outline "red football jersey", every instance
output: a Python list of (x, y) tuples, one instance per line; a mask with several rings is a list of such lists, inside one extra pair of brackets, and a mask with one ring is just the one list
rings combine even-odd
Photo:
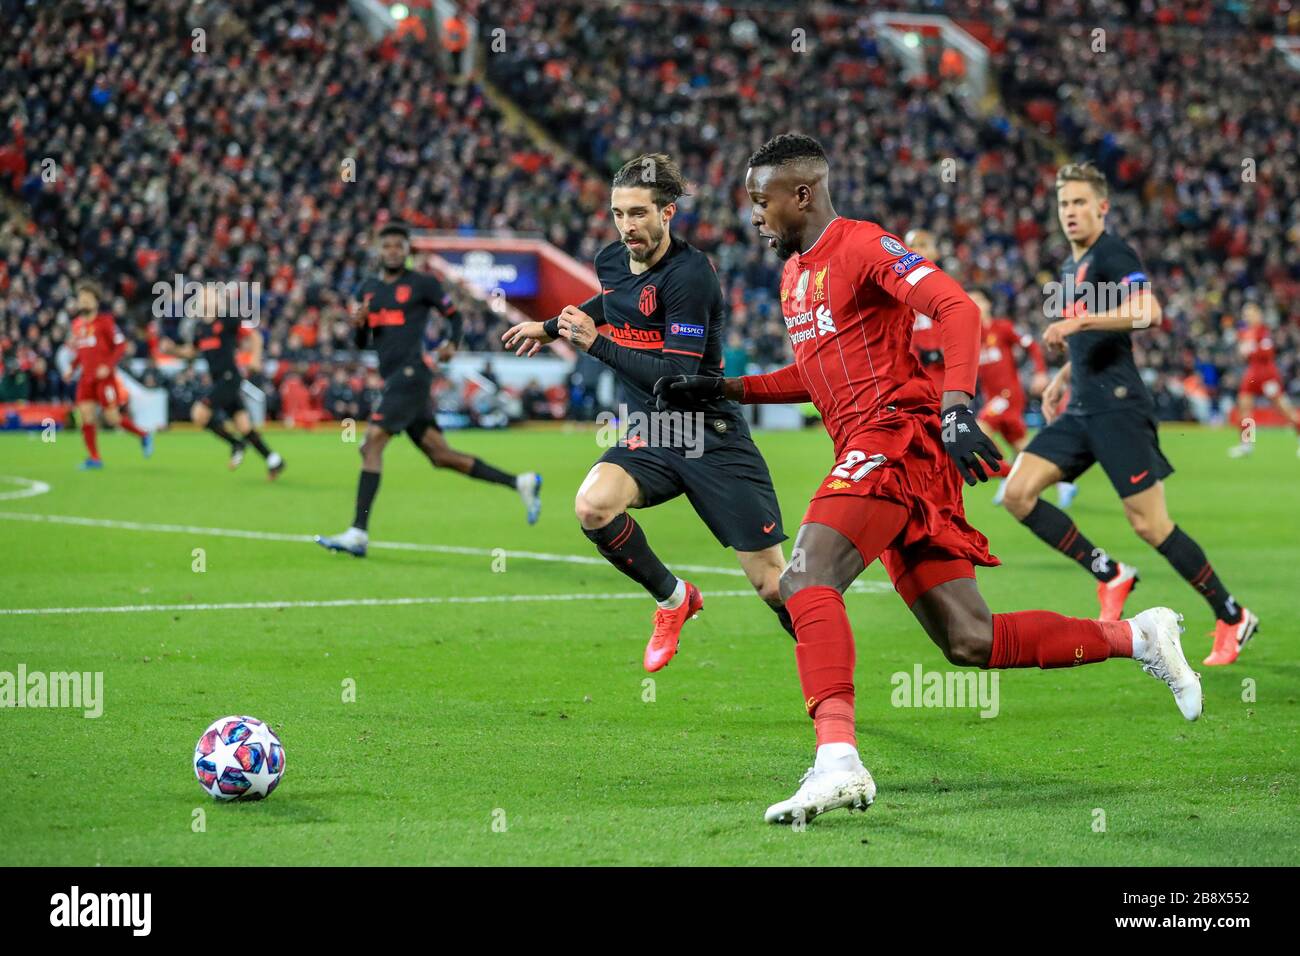
[(73, 319), (69, 344), (76, 354), (74, 365), (80, 366), (83, 373), (93, 375), (100, 365), (106, 365), (113, 368), (126, 352), (127, 346), (126, 339), (118, 329), (111, 315), (107, 313), (101, 313), (90, 319), (80, 317)]
[(1005, 397), (1013, 403), (1023, 403), (1024, 393), (1020, 380), (1016, 352), (1017, 347), (1024, 350), (1032, 357), (1036, 371), (1045, 372), (1046, 368), (1041, 349), (1031, 336), (1019, 333), (1008, 319), (1001, 318), (982, 323), (979, 377), (979, 384), (986, 399), (996, 396)]
[(1276, 354), (1275, 345), (1269, 328), (1261, 324), (1243, 329), (1239, 340), (1241, 350), (1251, 366), (1269, 366), (1275, 364)]
[(791, 400), (811, 400), (817, 407), (838, 451), (850, 437), (894, 410), (924, 408), (939, 411), (940, 395), (912, 352), (914, 312), (945, 317), (939, 328), (945, 360), (943, 389), (974, 393), (977, 369), (978, 312), (956, 282), (875, 223), (837, 217), (808, 251), (786, 261), (781, 282), (781, 305), (795, 355), (795, 365), (762, 380), (745, 380), (769, 395), (789, 395)]

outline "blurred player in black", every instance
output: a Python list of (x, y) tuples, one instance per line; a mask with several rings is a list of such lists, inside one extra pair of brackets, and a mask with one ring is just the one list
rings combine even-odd
[(234, 312), (219, 308), (219, 293), (211, 287), (204, 289), (202, 315), (197, 319), (191, 344), (181, 346), (165, 338), (160, 345), (162, 352), (190, 359), (201, 355), (207, 363), (211, 384), (207, 392), (194, 403), (191, 409), (191, 420), (200, 427), (207, 428), (230, 446), (229, 467), (233, 470), (242, 463), (246, 445), (252, 445), (266, 461), (269, 479), (274, 480), (281, 474), (285, 466), (283, 458), (268, 447), (261, 435), (253, 426), (241, 394), (244, 379), (237, 362), (237, 353), (242, 342), (249, 343), (248, 368), (254, 372), (261, 371), (262, 339), (257, 329), (245, 327), (238, 315), (221, 315), (221, 311)]
[(436, 277), (406, 268), (410, 252), (409, 230), (393, 222), (379, 231), (381, 275), (364, 280), (352, 308), (360, 347), (375, 349), (384, 386), (378, 407), (373, 410), (361, 448), (362, 463), (352, 527), (334, 537), (316, 536), (315, 540), (325, 548), (364, 557), (368, 547), (368, 521), (380, 480), (383, 451), (392, 436), (404, 431), (435, 467), (449, 468), (474, 478), (514, 489), (525, 502), (528, 524), (535, 524), (540, 512), (541, 476), (534, 472), (511, 475), (450, 447), (435, 419), (431, 395), (433, 373), (425, 358), (424, 337), (431, 307), (445, 318), (450, 333), (436, 352), (442, 362), (454, 355), (461, 338), (462, 319)]
[[(734, 548), (748, 579), (793, 636), (793, 628), (778, 591), (783, 564), (781, 516), (769, 473), (737, 403), (723, 399), (704, 404), (699, 415), (658, 412), (652, 389), (659, 378), (683, 374), (721, 377), (727, 308), (714, 270), (706, 255), (670, 233), (670, 224), (686, 186), (679, 169), (666, 154), (648, 154), (629, 161), (612, 180), (611, 210), (621, 238), (599, 251), (594, 262), (602, 290), (579, 307), (567, 306), (556, 319), (519, 323), (502, 336), (507, 347), (531, 356), (545, 343), (561, 338), (612, 368), (631, 401), (627, 436), (599, 459), (578, 490), (574, 509), (586, 535), (608, 561), (647, 590), (659, 605), (643, 663), (650, 672), (664, 667), (676, 653), (682, 626), (702, 608), (703, 600), (695, 585), (677, 578), (656, 556), (628, 509), (654, 506), (684, 494), (723, 547)], [(613, 334), (606, 339), (596, 328), (606, 325)]]
[[(1131, 247), (1104, 227), (1109, 203), (1106, 176), (1088, 163), (1062, 167), (1056, 181), (1058, 216), (1072, 253), (1061, 268), (1062, 316), (1045, 330), (1044, 341), (1051, 348), (1068, 348), (1069, 360), (1044, 391), (1041, 408), (1048, 423), (1019, 456), (1007, 481), (1003, 504), (1014, 516), (1050, 546), (1074, 560), (1097, 579), (1102, 621), (1120, 620), (1124, 601), (1138, 580), (1137, 568), (1114, 560), (1081, 533), (1069, 516), (1039, 497), (1047, 486), (1063, 480), (1072, 481), (1098, 462), (1121, 498), (1127, 519), (1139, 537), (1155, 548), (1210, 605), (1216, 617), (1214, 647), (1205, 665), (1231, 664), (1258, 627), (1258, 617), (1238, 604), (1216, 574), (1200, 545), (1169, 518), (1163, 482), (1174, 470), (1160, 450), (1153, 400), (1135, 365), (1131, 332), (1161, 323), (1162, 311), (1139, 259)], [(1058, 416), (1056, 411), (1065, 388), (1071, 392), (1068, 407)]]

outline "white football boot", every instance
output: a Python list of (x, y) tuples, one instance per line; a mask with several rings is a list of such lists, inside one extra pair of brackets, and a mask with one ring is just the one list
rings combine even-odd
[(368, 542), (368, 533), (355, 527), (350, 527), (344, 533), (331, 537), (316, 535), (314, 541), (328, 550), (348, 553), (356, 557), (366, 557)]
[(856, 750), (842, 756), (826, 759), (819, 748), (818, 758), (801, 779), (800, 787), (792, 797), (768, 807), (764, 820), (769, 823), (806, 823), (822, 813), (842, 807), (864, 810), (873, 803), (876, 793), (876, 786), (869, 772), (862, 764)]
[(535, 524), (539, 518), (541, 507), (540, 491), (542, 486), (542, 476), (534, 471), (518, 475), (516, 479), (516, 489), (526, 506), (527, 521), (529, 525)]
[(1144, 611), (1127, 620), (1134, 629), (1135, 655), (1145, 672), (1165, 682), (1172, 692), (1181, 713), (1188, 720), (1195, 721), (1202, 714), (1202, 693), (1199, 675), (1191, 667), (1182, 650), (1180, 638), (1182, 615), (1164, 607), (1156, 607)]
[(1254, 450), (1253, 444), (1243, 442), (1229, 448), (1228, 453), (1229, 457), (1234, 458), (1239, 458), (1246, 457), (1252, 454)]

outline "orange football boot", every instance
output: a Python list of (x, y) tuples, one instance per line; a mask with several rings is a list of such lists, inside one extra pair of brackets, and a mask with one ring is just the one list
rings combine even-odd
[(655, 613), (653, 634), (646, 648), (643, 663), (646, 671), (655, 672), (667, 665), (677, 652), (681, 629), (687, 620), (694, 618), (702, 609), (703, 599), (697, 587), (689, 582), (684, 582), (686, 593), (683, 602), (675, 609), (658, 608)]

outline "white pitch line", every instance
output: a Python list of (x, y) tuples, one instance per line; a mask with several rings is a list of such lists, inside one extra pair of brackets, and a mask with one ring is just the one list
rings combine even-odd
[(0, 500), (13, 500), (37, 496), (49, 492), (51, 486), (45, 482), (13, 476), (0, 476), (0, 481), (9, 482), (26, 486), (19, 490), (0, 492)]
[[(479, 597), (441, 597), (307, 601), (240, 602), (203, 604), (0, 609), (0, 615), (30, 615), (127, 613), (176, 611), (238, 610), (439, 604), (507, 603), (531, 601), (626, 600), (645, 597), (644, 592), (633, 593), (487, 596)], [(171, 524), (150, 523), (72, 516), (0, 511), (0, 519), (154, 533), (178, 533), (292, 543), (315, 543), (310, 535)], [(488, 557), (500, 556), (546, 562), (604, 566), (608, 563), (601, 557), (404, 542), (371, 541), (368, 546), (373, 548)], [(685, 573), (731, 576), (744, 576), (743, 569), (676, 563), (674, 569)], [(877, 581), (857, 581), (849, 588), (852, 593), (884, 593), (893, 590), (888, 583)], [(705, 591), (706, 595), (725, 597), (752, 595), (753, 591)]]
[[(170, 604), (82, 607), (0, 609), (0, 615), (48, 615), (240, 610), (272, 610), (296, 608), (317, 608), (509, 603), (530, 602), (561, 602), (595, 600), (649, 600), (649, 596), (642, 591), (622, 593), (532, 594), (469, 596), (441, 596), (398, 598), (368, 598), (304, 601), (282, 601)], [(750, 597), (754, 595), (753, 590), (704, 591), (706, 598)]]
[[(148, 523), (108, 519), (2, 511), (0, 520), (15, 520), (156, 533), (178, 533), (294, 543), (314, 543), (313, 536), (307, 535), (171, 524)], [(372, 541), (368, 543), (369, 548), (426, 552), (495, 558), (499, 556), (548, 562), (606, 566), (605, 559), (595, 556), (480, 548), (408, 542)], [(722, 567), (687, 564), (674, 564), (675, 569), (688, 573), (744, 576), (744, 571), (738, 567)]]

